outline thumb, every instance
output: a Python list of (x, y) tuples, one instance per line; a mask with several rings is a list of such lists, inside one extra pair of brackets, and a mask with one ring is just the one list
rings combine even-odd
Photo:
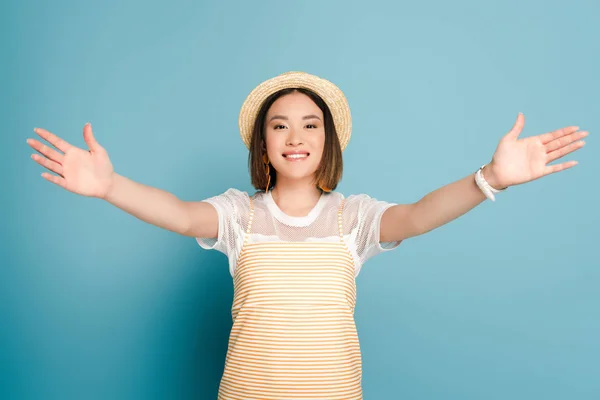
[(84, 126), (83, 133), (84, 139), (89, 148), (92, 152), (102, 149), (100, 145), (96, 140), (93, 134), (91, 123), (87, 122)]
[(524, 126), (525, 119), (523, 113), (519, 112), (515, 123), (511, 129), (507, 134), (505, 138), (513, 140), (517, 140), (517, 139), (521, 132)]

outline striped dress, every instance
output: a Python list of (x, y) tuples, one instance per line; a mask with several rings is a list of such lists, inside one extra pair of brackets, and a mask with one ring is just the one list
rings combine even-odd
[(356, 300), (355, 267), (353, 257), (344, 240), (342, 221), (343, 200), (338, 209), (339, 241), (330, 242), (314, 241), (272, 241), (248, 243), (248, 237), (251, 233), (254, 214), (253, 198), (250, 196), (250, 213), (242, 247), (234, 273), (234, 296), (232, 308), (233, 325), (230, 336), (224, 371), (218, 393), (218, 400), (279, 399), (362, 399), (361, 377), (362, 373), (361, 353), (354, 318)]

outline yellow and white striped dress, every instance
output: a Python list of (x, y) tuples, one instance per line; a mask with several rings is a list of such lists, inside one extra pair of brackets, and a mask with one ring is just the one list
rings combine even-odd
[(279, 399), (362, 399), (362, 367), (360, 347), (354, 317), (356, 300), (355, 267), (353, 257), (344, 240), (342, 222), (343, 200), (338, 210), (339, 242), (310, 241), (280, 241), (248, 243), (248, 237), (251, 233), (254, 214), (253, 197), (250, 201), (250, 216), (242, 247), (234, 273), (234, 296), (232, 309), (233, 325), (230, 336), (224, 371), (218, 394), (218, 400)]

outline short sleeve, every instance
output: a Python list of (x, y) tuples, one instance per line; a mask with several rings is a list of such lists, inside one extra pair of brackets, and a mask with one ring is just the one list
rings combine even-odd
[(350, 238), (349, 243), (358, 258), (361, 266), (369, 259), (378, 254), (392, 250), (398, 247), (401, 241), (393, 242), (380, 242), (380, 233), (381, 219), (384, 213), (387, 209), (396, 204), (375, 199), (365, 194), (352, 195), (347, 198), (344, 207), (344, 223), (350, 231)]
[(232, 188), (219, 195), (202, 200), (210, 204), (216, 209), (218, 216), (218, 234), (217, 238), (203, 238), (197, 237), (196, 240), (203, 249), (212, 250), (217, 250), (228, 257), (230, 265), (230, 270), (233, 276), (233, 267), (236, 263), (238, 254), (243, 241), (243, 237), (249, 214), (249, 197), (247, 193)]

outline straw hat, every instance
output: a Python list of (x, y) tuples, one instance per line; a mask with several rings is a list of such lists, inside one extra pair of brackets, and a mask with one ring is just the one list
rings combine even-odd
[(341, 147), (342, 152), (347, 145), (351, 135), (351, 116), (348, 103), (342, 91), (335, 85), (329, 81), (314, 75), (303, 72), (295, 71), (289, 71), (264, 81), (251, 91), (245, 100), (241, 108), (239, 116), (239, 126), (242, 139), (248, 149), (250, 148), (250, 144), (252, 132), (256, 117), (261, 106), (265, 99), (272, 94), (284, 88), (304, 88), (312, 90), (320, 96), (327, 105), (331, 112)]

